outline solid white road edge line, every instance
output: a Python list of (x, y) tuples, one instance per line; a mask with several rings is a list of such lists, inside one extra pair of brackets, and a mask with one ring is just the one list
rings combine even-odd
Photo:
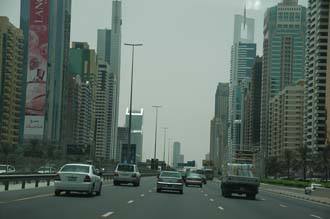
[(102, 217), (108, 217), (113, 214), (115, 213), (113, 212), (108, 212), (104, 214), (103, 213)]
[(310, 216), (315, 218), (322, 219), (322, 217), (315, 215), (311, 214)]

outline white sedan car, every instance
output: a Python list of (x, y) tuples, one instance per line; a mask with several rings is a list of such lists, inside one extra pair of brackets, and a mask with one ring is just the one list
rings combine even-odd
[(66, 164), (60, 169), (55, 178), (55, 194), (56, 196), (60, 195), (62, 191), (69, 193), (72, 191), (75, 192), (86, 192), (91, 197), (96, 191), (96, 195), (100, 195), (102, 187), (102, 181), (99, 173), (98, 173), (93, 165), (83, 164)]

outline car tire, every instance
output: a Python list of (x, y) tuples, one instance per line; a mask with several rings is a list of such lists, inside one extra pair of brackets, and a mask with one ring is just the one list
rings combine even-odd
[(102, 186), (102, 182), (99, 187), (99, 189), (96, 193), (97, 196), (100, 196), (101, 194)]
[(115, 181), (113, 181), (113, 185), (116, 186), (120, 185), (119, 184), (119, 182)]
[(161, 189), (158, 189), (156, 190), (158, 194), (159, 193), (161, 192)]
[(247, 194), (247, 198), (251, 200), (255, 200), (256, 198), (256, 194), (254, 193), (250, 194)]
[(227, 198), (231, 196), (231, 193), (229, 192), (225, 189), (222, 191), (223, 196)]
[(204, 187), (202, 186), (204, 185), (200, 184), (200, 188)]
[(190, 185), (186, 184), (184, 185), (187, 187)]
[(183, 190), (178, 191), (181, 193), (179, 194), (183, 194)]
[(60, 196), (61, 192), (60, 190), (55, 190), (54, 194), (55, 192), (55, 196)]

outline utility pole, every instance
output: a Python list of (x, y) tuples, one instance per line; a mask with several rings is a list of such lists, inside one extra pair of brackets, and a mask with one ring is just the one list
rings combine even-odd
[(167, 127), (163, 127), (164, 131), (164, 145), (163, 156), (163, 160), (165, 164), (165, 158), (166, 144), (166, 132), (168, 128)]
[(137, 46), (141, 46), (144, 44), (137, 44), (125, 43), (124, 45), (133, 47), (132, 48), (132, 58), (131, 75), (131, 81), (130, 96), (130, 100), (129, 117), (129, 121), (128, 138), (128, 146), (130, 149), (131, 143), (131, 125), (132, 109), (132, 104), (133, 88), (133, 81), (134, 65), (134, 48)]
[(153, 105), (155, 106), (151, 106), (155, 108), (156, 112), (156, 119), (155, 123), (156, 121), (155, 128), (155, 137), (154, 152), (154, 160), (156, 161), (157, 145), (157, 134), (158, 118), (158, 109), (162, 107), (163, 106), (157, 105)]

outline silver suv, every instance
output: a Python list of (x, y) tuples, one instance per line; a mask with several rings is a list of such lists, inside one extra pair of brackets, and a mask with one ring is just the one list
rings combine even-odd
[(122, 183), (131, 183), (135, 186), (139, 186), (140, 184), (140, 179), (141, 175), (136, 165), (134, 164), (128, 164), (120, 163), (122, 164), (118, 164), (115, 170), (114, 176), (113, 183), (115, 186), (119, 185)]

